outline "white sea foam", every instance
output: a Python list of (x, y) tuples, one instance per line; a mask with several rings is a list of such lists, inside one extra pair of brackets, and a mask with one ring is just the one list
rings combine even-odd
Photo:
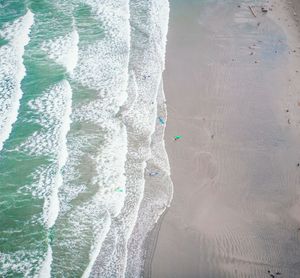
[(41, 130), (37, 131), (22, 144), (20, 148), (32, 155), (42, 155), (49, 156), (53, 163), (45, 169), (42, 170), (38, 169), (37, 172), (39, 176), (37, 180), (38, 185), (37, 187), (42, 189), (45, 198), (44, 213), (45, 222), (48, 227), (52, 227), (57, 217), (59, 211), (58, 190), (62, 183), (61, 169), (65, 164), (68, 156), (66, 142), (66, 136), (70, 128), (71, 102), (72, 104), (72, 91), (68, 82), (65, 79), (48, 90), (40, 97), (30, 102), (29, 105), (38, 115), (37, 123), (41, 124)]
[(38, 277), (43, 278), (47, 278), (51, 277), (51, 271), (52, 253), (52, 249), (50, 245), (48, 245), (48, 248), (46, 256), (43, 262), (39, 272)]
[(47, 168), (46, 176), (43, 175), (39, 178), (42, 179), (41, 184), (48, 185), (48, 193), (45, 199), (44, 210), (44, 217), (47, 227), (50, 228), (54, 225), (56, 219), (59, 211), (58, 191), (63, 182), (61, 171), (67, 160), (68, 155), (67, 146), (67, 134), (70, 128), (71, 121), (70, 117), (72, 104), (72, 90), (68, 81), (64, 80), (49, 89), (40, 97), (30, 102), (29, 105), (39, 116), (37, 121), (41, 126), (41, 130), (37, 131), (27, 139), (25, 143), (21, 145), (21, 149), (26, 151), (32, 155), (44, 155), (49, 157), (54, 163)]
[[(46, 167), (38, 168), (34, 174), (35, 183), (31, 186), (33, 194), (44, 198), (43, 218), (47, 228), (51, 228), (54, 225), (59, 213), (60, 207), (58, 192), (63, 183), (62, 169), (66, 163), (68, 157), (67, 142), (67, 134), (70, 128), (71, 122), (72, 90), (68, 81), (63, 80), (47, 90), (39, 97), (29, 102), (29, 106), (38, 116), (36, 121), (41, 127), (41, 129), (28, 138), (20, 147), (21, 150), (35, 156), (45, 156), (49, 158), (52, 163)], [(48, 250), (40, 271), (40, 277), (50, 277), (52, 257), (52, 250), (49, 244)]]
[(31, 250), (18, 250), (14, 252), (10, 252), (4, 253), (0, 252), (0, 277), (12, 277), (11, 272), (17, 273), (23, 277), (34, 277), (36, 267), (42, 263), (41, 255), (42, 255), (40, 250), (35, 250), (29, 249)]
[[(163, 141), (164, 131), (164, 126), (157, 124), (158, 112), (166, 118), (166, 113), (164, 105), (164, 96), (162, 88), (162, 73), (164, 69), (165, 59), (166, 37), (167, 36), (169, 12), (169, 4), (167, 0), (154, 0), (148, 8), (149, 14), (148, 20), (142, 20), (140, 10), (135, 8), (138, 7), (138, 0), (132, 0), (132, 25), (136, 30), (133, 41), (133, 49), (135, 49), (132, 59), (132, 64), (135, 65), (139, 64), (144, 76), (150, 75), (148, 78), (137, 78), (139, 92), (149, 103), (151, 100), (155, 108), (150, 110), (145, 107), (145, 101), (140, 105), (138, 109), (145, 108), (147, 112), (145, 116), (148, 123), (148, 127), (151, 131), (148, 138), (151, 142), (148, 147), (150, 154), (147, 159), (148, 172), (155, 168), (159, 173), (159, 178), (148, 178), (144, 192), (143, 199), (140, 205), (138, 214), (135, 220), (135, 227), (130, 230), (132, 232), (128, 241), (125, 257), (125, 277), (141, 277), (144, 264), (145, 239), (153, 227), (158, 218), (164, 210), (170, 203), (172, 196), (172, 183), (170, 179), (170, 173), (169, 164)], [(143, 40), (138, 37), (142, 35), (139, 30), (149, 30), (150, 36), (154, 40)], [(138, 50), (144, 48), (144, 53)], [(147, 92), (151, 90), (151, 95)], [(145, 176), (149, 175), (146, 171)]]
[(94, 239), (94, 243), (91, 249), (89, 258), (89, 262), (81, 278), (89, 278), (90, 276), (91, 271), (94, 264), (101, 249), (104, 239), (108, 232), (111, 225), (111, 217), (109, 223), (107, 223), (99, 234), (98, 233)]
[[(131, 244), (130, 247), (139, 247), (128, 251), (128, 242), (138, 218), (141, 201), (149, 207), (154, 207), (154, 211), (146, 210), (144, 216), (149, 222), (149, 228), (155, 222), (158, 213), (154, 204), (160, 204), (162, 209), (167, 203), (164, 196), (154, 196), (158, 199), (153, 199), (151, 195), (144, 197), (144, 188), (145, 184), (144, 173), (147, 161), (153, 158), (152, 149), (154, 136), (152, 137), (156, 127), (157, 111), (157, 98), (160, 91), (161, 76), (164, 68), (165, 49), (169, 7), (167, 1), (131, 1), (131, 24), (132, 28), (131, 41), (130, 74), (128, 90), (128, 101), (122, 112), (128, 133), (128, 149), (126, 165), (126, 197), (124, 206), (121, 212), (113, 221), (103, 246), (91, 273), (91, 277), (123, 277), (128, 274), (128, 277), (140, 277), (129, 274), (133, 272), (139, 273), (141, 260), (135, 260), (136, 265), (132, 264), (131, 257), (135, 257), (134, 252), (140, 253), (140, 249), (143, 244), (145, 234), (148, 232), (147, 228), (134, 233), (134, 241), (139, 243), (135, 246)], [(161, 156), (165, 161), (158, 167), (161, 176), (167, 176), (160, 181), (163, 182), (168, 181), (168, 162), (165, 156), (164, 148), (160, 148)], [(127, 256), (128, 252), (129, 267), (127, 269)], [(163, 143), (163, 138), (159, 135), (159, 141)], [(155, 219), (153, 222), (153, 214)]]
[[(94, 138), (96, 131), (87, 129), (85, 135), (89, 142), (87, 145), (94, 144), (92, 153), (88, 155), (89, 160), (90, 178), (87, 186), (97, 188), (97, 192), (93, 198), (97, 198), (97, 202), (91, 201), (85, 206), (80, 206), (73, 208), (71, 213), (78, 216), (84, 213), (90, 215), (90, 220), (93, 231), (93, 241), (90, 247), (89, 262), (84, 272), (84, 277), (88, 277), (95, 261), (101, 249), (103, 242), (111, 224), (111, 219), (119, 214), (124, 204), (124, 200), (127, 193), (125, 187), (126, 179), (124, 175), (127, 150), (127, 130), (119, 114), (120, 107), (124, 104), (127, 98), (128, 66), (129, 59), (130, 41), (129, 11), (128, 2), (123, 0), (113, 1), (103, 1), (81, 0), (79, 1), (90, 6), (93, 18), (99, 22), (104, 30), (104, 37), (87, 45), (80, 45), (78, 64), (72, 76), (74, 80), (94, 93), (91, 101), (77, 105), (72, 116), (74, 122), (81, 123), (81, 127), (91, 127), (99, 132), (98, 139)], [(100, 205), (107, 214), (110, 221), (98, 229), (99, 223), (99, 218), (93, 210), (93, 204), (95, 212)], [(80, 234), (83, 229), (79, 229), (75, 236), (85, 238), (85, 234)], [(70, 150), (70, 157), (76, 151), (71, 143)], [(64, 187), (70, 187), (71, 183), (63, 186), (64, 194), (69, 191)], [(75, 227), (76, 222), (69, 225)], [(53, 267), (58, 270), (61, 266)], [(77, 255), (72, 252), (71, 256)]]
[[(124, 203), (125, 189), (124, 165), (125, 165), (127, 149), (127, 134), (125, 126), (117, 115), (121, 106), (123, 105), (127, 98), (127, 92), (129, 49), (130, 38), (129, 33), (129, 13), (126, 1), (106, 1), (100, 5), (97, 1), (87, 0), (82, 0), (82, 2), (90, 6), (93, 12), (93, 17), (103, 23), (106, 34), (104, 38), (88, 45), (85, 45), (79, 48), (79, 54), (78, 65), (74, 71), (73, 79), (90, 89), (95, 91), (95, 99), (78, 107), (74, 112), (73, 117), (75, 121), (80, 122), (89, 123), (98, 127), (103, 137), (101, 144), (91, 157), (95, 164), (94, 172), (97, 173), (91, 178), (91, 183), (98, 186), (99, 190), (102, 194), (102, 201), (106, 206), (112, 216), (117, 215), (120, 211)], [(115, 190), (122, 187), (123, 195)]]
[[(72, 130), (68, 136), (68, 149), (66, 143), (67, 132), (70, 128), (71, 100), (71, 89), (68, 82), (64, 81), (47, 90), (39, 97), (29, 103), (29, 107), (37, 113), (37, 122), (41, 127), (19, 149), (33, 156), (44, 156), (49, 163), (38, 168), (33, 176), (36, 182), (25, 190), (31, 190), (35, 195), (45, 199), (44, 216), (46, 227), (51, 228), (54, 224), (58, 235), (49, 247), (40, 271), (40, 277), (62, 276), (68, 268), (76, 274), (84, 272), (83, 277), (124, 277), (127, 263), (127, 246), (134, 226), (138, 218), (138, 211), (144, 195), (144, 173), (147, 160), (151, 159), (151, 137), (154, 132), (157, 115), (157, 107), (156, 103), (164, 62), (164, 51), (167, 26), (166, 21), (167, 16), (166, 1), (131, 1), (135, 7), (134, 16), (131, 22), (134, 35), (130, 38), (129, 4), (127, 0), (106, 0), (102, 1), (90, 0), (77, 0), (91, 7), (92, 17), (99, 22), (104, 30), (104, 36), (88, 44), (78, 44), (78, 35), (75, 29), (67, 35), (43, 43), (42, 47), (52, 60), (66, 68), (74, 82), (87, 89), (90, 99), (78, 100), (73, 108), (72, 119), (78, 130)], [(129, 69), (130, 40), (131, 38), (133, 48)], [(149, 197), (146, 202), (151, 203), (156, 202)], [(162, 204), (160, 195), (156, 203)], [(89, 250), (89, 263), (85, 262)], [(130, 257), (135, 251), (129, 250)], [(77, 31), (81, 34), (80, 25)], [(126, 103), (125, 108), (119, 109)], [(129, 268), (134, 265), (130, 262)]]
[[(152, 136), (151, 149), (151, 157), (147, 162), (147, 168), (149, 172), (154, 170), (159, 172), (158, 178), (149, 177), (145, 186), (144, 197), (141, 203), (136, 223), (133, 231), (127, 245), (128, 247), (126, 271), (125, 277), (140, 277), (144, 271), (143, 267), (145, 266), (145, 252), (154, 247), (145, 242), (150, 233), (160, 216), (169, 205), (173, 195), (173, 191), (172, 182), (170, 178), (170, 170), (169, 163), (163, 139), (165, 127), (158, 124), (155, 132)], [(163, 88), (159, 88), (158, 101), (159, 114), (165, 118), (167, 117), (164, 102)], [(149, 243), (154, 245), (154, 242)]]
[(3, 30), (0, 30), (0, 36), (9, 42), (0, 48), (0, 58), (1, 56), (0, 65), (0, 152), (3, 147), (4, 142), (8, 139), (12, 129), (12, 126), (17, 118), (21, 96), (22, 98), (21, 82), (26, 73), (23, 63), (23, 58), (25, 47), (29, 42), (30, 38), (29, 37), (31, 27), (34, 23), (34, 15), (29, 9), (26, 14), (10, 24), (5, 25)]
[[(68, 264), (73, 266), (71, 275), (80, 271), (84, 271), (84, 276), (88, 277), (95, 260), (99, 253), (103, 242), (111, 224), (111, 218), (117, 216), (122, 209), (126, 194), (124, 170), (127, 150), (127, 130), (118, 113), (127, 98), (128, 66), (130, 43), (129, 9), (127, 0), (111, 0), (107, 1), (77, 0), (91, 7), (93, 22), (97, 21), (106, 34), (88, 44), (78, 44), (78, 61), (76, 67), (69, 67), (64, 63), (64, 58), (56, 58), (70, 54), (61, 54), (67, 52), (72, 36), (69, 34), (56, 40), (43, 42), (42, 47), (51, 59), (67, 68), (74, 83), (78, 84), (82, 88), (86, 88), (91, 97), (83, 100), (79, 99), (74, 105), (72, 116), (75, 128), (70, 132), (68, 144), (68, 152), (69, 156), (63, 170), (64, 183), (59, 188), (59, 199), (63, 209), (56, 220), (55, 227), (57, 232), (63, 231), (52, 244), (53, 256), (51, 271), (53, 275), (62, 276)], [(56, 129), (51, 128), (57, 124), (50, 123), (51, 127), (38, 131), (21, 147), (33, 155), (45, 155), (53, 158), (58, 148), (51, 143), (56, 136)], [(36, 188), (37, 195), (46, 195), (46, 208), (50, 206), (47, 201), (54, 198), (41, 188), (42, 184), (52, 183), (58, 168), (57, 163), (55, 167), (41, 168), (36, 174), (41, 174), (41, 179)], [(47, 116), (39, 120), (43, 128), (52, 118)], [(89, 262), (83, 266), (84, 260), (89, 249)], [(35, 101), (29, 105), (35, 110), (39, 104)], [(78, 33), (84, 32), (78, 23)], [(66, 258), (62, 264), (61, 256)], [(46, 106), (51, 107), (52, 100)]]
[(42, 42), (42, 48), (49, 56), (53, 60), (57, 63), (65, 67), (68, 72), (72, 74), (75, 67), (76, 67), (78, 59), (78, 50), (79, 36), (75, 26), (72, 32), (64, 36), (59, 37), (53, 40)]

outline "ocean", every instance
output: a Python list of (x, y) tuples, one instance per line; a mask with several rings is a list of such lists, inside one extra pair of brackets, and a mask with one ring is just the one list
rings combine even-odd
[(164, 69), (169, 10), (168, 0), (0, 0), (0, 231), (0, 277), (138, 277), (142, 275), (148, 235), (173, 197), (169, 163), (163, 140), (167, 114), (162, 75)]

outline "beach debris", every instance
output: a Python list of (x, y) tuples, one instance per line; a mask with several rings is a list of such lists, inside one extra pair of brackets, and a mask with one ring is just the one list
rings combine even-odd
[(279, 272), (274, 273), (276, 274), (271, 273), (271, 271), (269, 270), (267, 271), (270, 276), (270, 277), (275, 278), (275, 275), (280, 275), (283, 273)]
[(114, 190), (117, 192), (124, 192), (124, 190), (120, 187), (118, 187)]
[(261, 11), (264, 13), (267, 13), (268, 11), (269, 10), (265, 7), (261, 7)]
[(297, 163), (297, 167), (300, 167), (300, 163)]
[(253, 9), (253, 7), (249, 6), (248, 6), (250, 10), (254, 17), (256, 17), (256, 15)]
[(182, 136), (178, 135), (174, 137), (175, 142), (176, 141), (182, 138)]
[(288, 114), (289, 110), (289, 109), (287, 109), (286, 111)]
[(164, 119), (162, 117), (158, 117), (159, 121), (163, 126), (165, 123)]
[(288, 124), (290, 124), (291, 123), (289, 118), (288, 120)]
[(239, 5), (237, 5), (238, 8), (242, 8), (241, 7), (240, 3)]
[(150, 171), (149, 176), (153, 176), (151, 177), (156, 176), (160, 173), (156, 172), (151, 172)]
[(143, 80), (145, 80), (150, 77), (152, 76), (148, 75), (143, 75)]

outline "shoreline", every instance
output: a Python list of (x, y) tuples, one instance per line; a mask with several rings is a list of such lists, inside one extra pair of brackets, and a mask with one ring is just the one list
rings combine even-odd
[(156, 224), (147, 237), (147, 238), (145, 242), (145, 256), (144, 265), (141, 277), (147, 278), (151, 278), (151, 273), (152, 263), (156, 248), (158, 240), (160, 229), (163, 222), (164, 218), (168, 211), (169, 207), (167, 207), (160, 217)]
[[(204, 226), (202, 226), (206, 223), (202, 223), (199, 227), (199, 223), (197, 224), (196, 224), (198, 221), (190, 226), (189, 221), (191, 221), (190, 219), (186, 220), (188, 222), (185, 224), (177, 221), (180, 219), (179, 208), (184, 209), (183, 205), (187, 205), (183, 197), (179, 198), (177, 194), (183, 194), (187, 189), (186, 190), (180, 189), (178, 191), (178, 186), (182, 185), (182, 180), (178, 179), (178, 177), (176, 177), (176, 173), (178, 170), (178, 162), (178, 158), (177, 161), (175, 155), (178, 155), (185, 160), (189, 159), (181, 152), (175, 151), (178, 153), (174, 153), (174, 142), (171, 141), (170, 138), (175, 135), (178, 131), (175, 126), (175, 122), (181, 121), (185, 121), (185, 124), (188, 124), (185, 119), (189, 118), (191, 122), (193, 118), (186, 115), (184, 120), (180, 112), (176, 114), (176, 111), (174, 114), (174, 106), (176, 110), (179, 111), (181, 110), (177, 109), (176, 108), (176, 104), (178, 108), (178, 104), (179, 102), (181, 107), (187, 106), (184, 108), (186, 109), (190, 109), (193, 113), (195, 108), (196, 107), (191, 106), (188, 102), (183, 99), (181, 102), (177, 99), (174, 104), (174, 100), (171, 98), (175, 98), (179, 96), (177, 92), (177, 96), (174, 96), (174, 86), (179, 83), (178, 79), (177, 82), (175, 81), (175, 85), (170, 85), (170, 80), (174, 80), (176, 77), (181, 80), (182, 82), (184, 77), (176, 75), (173, 74), (175, 73), (168, 73), (169, 68), (174, 66), (175, 63), (170, 62), (171, 57), (173, 56), (173, 59), (178, 56), (174, 55), (174, 51), (173, 49), (173, 53), (168, 52), (169, 50), (174, 48), (174, 44), (176, 40), (176, 36), (183, 38), (182, 31), (185, 28), (180, 29), (178, 26), (180, 25), (178, 22), (177, 26), (176, 24), (177, 28), (173, 28), (175, 27), (171, 25), (169, 30), (169, 35), (170, 39), (168, 40), (167, 55), (168, 57), (169, 55), (169, 61), (167, 57), (167, 63), (166, 61), (167, 67), (167, 73), (164, 74), (166, 75), (170, 75), (169, 77), (167, 76), (167, 81), (165, 80), (166, 93), (167, 97), (168, 105), (167, 104), (168, 113), (169, 115), (171, 110), (171, 117), (169, 116), (166, 133), (165, 138), (166, 143), (167, 151), (168, 152), (171, 165), (172, 175), (171, 175), (173, 183), (174, 183), (174, 197), (170, 208), (166, 210), (159, 220), (154, 229), (149, 236), (147, 242), (147, 251), (148, 249), (147, 254), (145, 262), (145, 268), (144, 266), (145, 276), (143, 277), (153, 277), (157, 278), (164, 277), (164, 278), (169, 277), (173, 277), (171, 278), (178, 277), (182, 277), (179, 275), (183, 275), (183, 274), (187, 275), (187, 272), (184, 272), (184, 268), (186, 271), (190, 271), (190, 275), (192, 275), (188, 277), (198, 277), (200, 276), (196, 276), (201, 274), (203, 275), (207, 275), (204, 277), (217, 277), (215, 276), (213, 275), (219, 275), (218, 277), (223, 277), (223, 275), (227, 277), (226, 275), (229, 275), (233, 269), (229, 266), (232, 265), (236, 265), (236, 264), (240, 265), (240, 269), (236, 269), (235, 276), (233, 277), (239, 277), (251, 273), (251, 275), (255, 275), (252, 277), (263, 277), (258, 275), (263, 275), (267, 273), (266, 268), (277, 268), (271, 263), (264, 263), (260, 264), (252, 265), (251, 260), (249, 261), (249, 265), (247, 266), (244, 264), (241, 265), (241, 260), (239, 264), (238, 260), (233, 260), (229, 265), (229, 262), (218, 259), (218, 257), (215, 257), (216, 262), (212, 265), (213, 269), (209, 266), (205, 269), (201, 269), (201, 266), (204, 266), (205, 261), (198, 262), (196, 258), (194, 261), (193, 261), (188, 265), (186, 261), (184, 260), (179, 260), (179, 256), (176, 255), (177, 256), (176, 258), (172, 258), (180, 249), (180, 247), (178, 247), (174, 246), (175, 242), (178, 242), (178, 245), (180, 245), (180, 241), (183, 240), (183, 234), (178, 230), (176, 231), (177, 235), (171, 230), (170, 231), (171, 227), (181, 226), (182, 224), (186, 225), (183, 230), (187, 233), (192, 232), (192, 234), (186, 236), (191, 240), (185, 241), (184, 245), (189, 243), (192, 244), (196, 238), (192, 238), (195, 236), (191, 235), (194, 234), (198, 239), (196, 244), (199, 244), (199, 239), (201, 243), (202, 238), (209, 236), (212, 234), (214, 229), (213, 226), (208, 230), (206, 231), (204, 230), (208, 228)], [(205, 174), (208, 175), (208, 180), (207, 179), (202, 182), (206, 183), (210, 181), (209, 180), (215, 180), (211, 184), (210, 186), (216, 187), (215, 184), (219, 182), (220, 182), (220, 177), (219, 179), (220, 174), (218, 171), (219, 163), (221, 162), (217, 161), (220, 159), (216, 159), (213, 154), (216, 150), (216, 146), (212, 146), (214, 147), (208, 151), (204, 151), (203, 149), (207, 148), (207, 145), (211, 143), (207, 143), (207, 141), (212, 140), (213, 140), (217, 141), (216, 138), (218, 136), (217, 132), (221, 132), (215, 124), (223, 120), (218, 118), (218, 122), (214, 123), (213, 126), (210, 122), (208, 125), (207, 121), (208, 121), (206, 117), (204, 116), (199, 116), (196, 119), (195, 123), (191, 124), (191, 126), (190, 130), (197, 130), (201, 133), (198, 139), (200, 139), (200, 142), (196, 148), (194, 148), (194, 151), (204, 154), (204, 155), (203, 159), (199, 162), (199, 160), (196, 165), (199, 167), (202, 167), (207, 168)], [(260, 17), (258, 21), (263, 20), (263, 24), (266, 24), (267, 27), (264, 28), (268, 28), (272, 27), (271, 22), (271, 17), (273, 21), (275, 24), (275, 14), (277, 15), (277, 11), (278, 12), (282, 14), (283, 13), (284, 15), (283, 10), (276, 11), (276, 12), (270, 11), (268, 13), (267, 18), (266, 20)], [(281, 114), (277, 115), (276, 121), (278, 121), (278, 126), (279, 124), (280, 128), (285, 130), (287, 127), (286, 128), (287, 121), (291, 121), (286, 118), (286, 115), (279, 115)], [(299, 36), (296, 35), (288, 29), (286, 28), (289, 27), (287, 23), (281, 23), (280, 20), (276, 22), (276, 24), (280, 24), (280, 28), (283, 28), (284, 32), (290, 32), (293, 39), (294, 38), (298, 43), (299, 41)], [(202, 254), (197, 252), (197, 255), (195, 252), (197, 251), (185, 250), (185, 249), (180, 251), (182, 253), (186, 252), (185, 253), (186, 256), (190, 256), (190, 259), (193, 260), (192, 256), (193, 257), (199, 258), (197, 259), (202, 259), (203, 255)], [(244, 241), (251, 233), (255, 233), (248, 228), (254, 228), (250, 226), (249, 227), (249, 222), (246, 227), (247, 227), (246, 230), (241, 230), (239, 236), (243, 235)], [(236, 18), (242, 22), (244, 20), (248, 21), (252, 23), (253, 20), (252, 16), (246, 15), (247, 9), (243, 9), (244, 13), (240, 18)], [(260, 251), (263, 255), (264, 250), (259, 250), (264, 247), (262, 247), (264, 243), (260, 240), (261, 242), (255, 246), (252, 247), (257, 249), (258, 250), (256, 252), (253, 248), (254, 255), (258, 251), (257, 255)], [(202, 249), (203, 253), (208, 252), (213, 252), (212, 250), (208, 251), (212, 247), (208, 247), (210, 246), (203, 243), (201, 244), (200, 244), (199, 248), (203, 248)], [(208, 199), (205, 205), (202, 205), (201, 208), (202, 210), (205, 209), (207, 210), (209, 206), (209, 199), (214, 200), (213, 194), (212, 196), (211, 194), (206, 196)], [(293, 99), (288, 99), (286, 96), (280, 96), (280, 92), (278, 92), (278, 100), (280, 100), (284, 97), (285, 98), (285, 102), (283, 102), (283, 103), (287, 102), (289, 106), (290, 105), (292, 104), (290, 103), (295, 101), (293, 97)], [(280, 264), (281, 257), (281, 253), (280, 253), (278, 248), (278, 251), (270, 251), (272, 252), (276, 252), (272, 255), (275, 259), (276, 256), (279, 264)], [(205, 22), (205, 18), (206, 20), (208, 15), (207, 13), (206, 15), (204, 11), (202, 15), (198, 17), (198, 21), (201, 25), (201, 16), (203, 21), (202, 23)], [(269, 111), (272, 111), (280, 106), (280, 109), (282, 109), (282, 103), (278, 103), (276, 99), (275, 100), (274, 106), (269, 109), (273, 109)], [(204, 33), (204, 39), (203, 37), (204, 42), (201, 44), (200, 51), (202, 50), (203, 52), (203, 47), (206, 43), (207, 38), (209, 38), (211, 34), (205, 35)], [(295, 136), (300, 132), (293, 130), (290, 133), (291, 140), (292, 140), (294, 140)], [(273, 70), (271, 66), (269, 66), (269, 64), (271, 65), (272, 61), (266, 60), (266, 64), (262, 70), (268, 69), (268, 67)], [(295, 120), (300, 118), (300, 117), (299, 113), (295, 110), (295, 112), (291, 111), (292, 116), (296, 119)], [(253, 152), (256, 148), (256, 151), (260, 152), (266, 147), (261, 146), (264, 148), (259, 149), (254, 145), (251, 144), (251, 148)], [(180, 20), (180, 16), (179, 18), (177, 14), (177, 19), (174, 19), (174, 14), (173, 15), (173, 18), (172, 15), (170, 16), (170, 20), (171, 24), (168, 25), (174, 24), (174, 20)], [(233, 224), (234, 225), (240, 225), (238, 226), (245, 225), (243, 222), (244, 221), (241, 217), (241, 219)], [(281, 3), (278, 3), (278, 1), (273, 1), (273, 2), (268, 4), (268, 6), (272, 4), (273, 3), (275, 6), (275, 10), (278, 5), (279, 7)], [(205, 194), (207, 186), (208, 185), (204, 185), (204, 188), (203, 185), (199, 191)], [(283, 81), (283, 79), (279, 85), (282, 89), (288, 84)], [(214, 9), (208, 5), (207, 5), (206, 9), (208, 14), (210, 12)], [(297, 223), (292, 220), (290, 220), (290, 224), (289, 225), (295, 226), (296, 224)], [(205, 127), (206, 128), (197, 127), (199, 123), (201, 123), (202, 122)], [(269, 32), (275, 32), (276, 35), (276, 28), (273, 29), (268, 29)], [(187, 90), (189, 90), (189, 86), (187, 82), (188, 81), (184, 81), (186, 86)], [(198, 194), (199, 199), (198, 202), (204, 198), (206, 198), (199, 195)], [(297, 82), (295, 81), (296, 82), (293, 86), (296, 88), (299, 88)], [(185, 148), (185, 151), (188, 150), (184, 142), (182, 148)], [(220, 268), (220, 270), (215, 270), (218, 271), (220, 272), (214, 272), (213, 268)], [(223, 17), (219, 18), (219, 22), (220, 21), (224, 20), (224, 17), (227, 17), (222, 15)], [(205, 173), (200, 173), (200, 179), (204, 180), (203, 179), (203, 174)], [(278, 61), (279, 64), (284, 65), (282, 64), (284, 60), (284, 59)], [(236, 77), (239, 78), (246, 79), (243, 75)], [(220, 10), (215, 10), (216, 14), (220, 14)], [(208, 77), (211, 73), (206, 71), (205, 73)], [(252, 209), (247, 207), (243, 208), (242, 206), (242, 210)], [(280, 220), (281, 215), (277, 217), (276, 222)], [(282, 267), (278, 267), (281, 269), (286, 270), (282, 263)], [(300, 10), (297, 13), (297, 18), (299, 19)], [(243, 61), (239, 63), (246, 65), (246, 61)], [(208, 60), (209, 60), (210, 56), (209, 55), (204, 58)], [(228, 64), (233, 64), (235, 59), (231, 59), (233, 60)], [(283, 49), (282, 56), (283, 57), (288, 57), (284, 55), (284, 50)], [(227, 11), (228, 15), (231, 12), (226, 10), (224, 13), (226, 14)], [(220, 144), (222, 143), (222, 140), (218, 140), (219, 145)], [(288, 37), (287, 44), (291, 43)], [(208, 85), (206, 85), (208, 84), (204, 85), (206, 91)], [(299, 62), (295, 61), (296, 65), (299, 65)], [(243, 6), (247, 5), (247, 3), (242, 3)], [(292, 67), (291, 63), (286, 66)], [(284, 68), (282, 71), (286, 71), (289, 70)], [(171, 3), (171, 15), (172, 14), (172, 5)], [(272, 220), (268, 218), (265, 218), (269, 221), (271, 221)], [(193, 31), (189, 33), (193, 36)], [(221, 97), (219, 93), (218, 95), (222, 100), (222, 95)], [(287, 208), (290, 208), (291, 204), (289, 204)], [(298, 144), (293, 141), (290, 141), (294, 143), (292, 144)], [(205, 233), (205, 237), (203, 234), (202, 229)], [(232, 212), (227, 212), (231, 215), (232, 215)], [(210, 218), (210, 220), (206, 219), (206, 221), (212, 221)], [(232, 254), (232, 260), (235, 255)], [(298, 9), (300, 9), (299, 6), (300, 6), (298, 2)], [(275, 119), (274, 121), (272, 117), (272, 122), (273, 120), (276, 125)], [(194, 144), (196, 143), (194, 142), (188, 142)], [(174, 163), (177, 164), (173, 168)], [(251, 244), (255, 244), (254, 240)], [(203, 250), (203, 249), (207, 248), (207, 251)], [(271, 88), (267, 87), (266, 87), (267, 90)], [(240, 148), (240, 145), (238, 145), (237, 148)], [(226, 215), (227, 211), (226, 210), (224, 216)], [(185, 47), (185, 52), (187, 48), (189, 47)], [(183, 141), (185, 138), (185, 136), (183, 136)], [(265, 139), (268, 140), (272, 140), (271, 138), (269, 139)], [(276, 218), (272, 219), (273, 222)], [(227, 251), (223, 251), (225, 252), (224, 257)], [(297, 277), (295, 276), (288, 276), (291, 277)], [(181, 28), (183, 23), (181, 22)], [(280, 37), (282, 35), (278, 33)], [(190, 37), (189, 40), (193, 40)], [(178, 41), (182, 42), (182, 39)], [(208, 54), (212, 53), (208, 51)], [(224, 68), (226, 68), (226, 65), (224, 65)], [(220, 76), (216, 76), (217, 79)], [(208, 79), (208, 82), (212, 80)], [(264, 107), (261, 109), (265, 109), (268, 107), (264, 108)], [(251, 217), (255, 217), (255, 214), (254, 216), (252, 215)], [(228, 267), (225, 267), (227, 263)], [(293, 275), (291, 272), (289, 275)], [(244, 140), (243, 137), (240, 139)], [(290, 140), (290, 139), (287, 138), (286, 140)], [(240, 171), (239, 167), (237, 170)], [(286, 3), (283, 3), (283, 7), (284, 5)], [(296, 23), (298, 22), (296, 18)], [(181, 203), (178, 202), (179, 199)], [(218, 245), (222, 244), (220, 242)], [(194, 47), (195, 50), (195, 44), (193, 47)], [(234, 175), (234, 172), (231, 173)], [(276, 238), (276, 235), (273, 236)], [(288, 5), (290, 7), (289, 2)], [(191, 49), (191, 51), (195, 51), (193, 50)], [(233, 201), (235, 202), (235, 198)], [(236, 214), (237, 218), (238, 214)], [(199, 221), (201, 217), (202, 216), (200, 216)], [(176, 12), (173, 11), (175, 14)], [(270, 208), (266, 209), (269, 210)], [(274, 216), (271, 217), (275, 217), (275, 214)], [(199, 235), (195, 235), (198, 234), (199, 232)], [(283, 9), (282, 6), (281, 9)], [(176, 48), (179, 49), (179, 48), (180, 47)], [(260, 61), (257, 62), (260, 63)], [(270, 87), (272, 87), (271, 84)], [(206, 127), (209, 126), (209, 128)], [(188, 135), (191, 136), (191, 134)], [(248, 144), (247, 141), (246, 144)], [(251, 214), (247, 215), (250, 216), (250, 215)], [(227, 228), (230, 229), (230, 227)], [(241, 229), (241, 227), (238, 228)], [(209, 264), (209, 262), (206, 263)], [(243, 1), (246, 2), (248, 1)], [(199, 35), (198, 33), (197, 36)], [(186, 74), (188, 73), (183, 73)], [(173, 92), (173, 97), (172, 95)], [(193, 180), (192, 183), (194, 182)], [(279, 221), (278, 224), (279, 226)], [(171, 239), (169, 238), (172, 237)], [(276, 253), (279, 252), (278, 254)]]
[[(128, 97), (119, 114), (126, 127), (128, 147), (126, 156), (124, 176), (127, 180), (124, 188), (125, 196), (124, 203), (120, 213), (112, 217), (112, 222), (103, 242), (90, 276), (108, 277), (117, 275), (132, 277), (138, 277), (142, 267), (143, 254), (143, 247), (146, 233), (155, 223), (162, 211), (162, 207), (168, 204), (170, 190), (169, 166), (163, 140), (165, 126), (158, 123), (158, 115), (166, 117), (165, 98), (161, 81), (164, 68), (164, 59), (169, 8), (167, 0), (139, 3), (135, 0), (130, 2), (130, 23), (131, 29), (130, 51), (128, 69), (129, 74), (128, 85)], [(158, 175), (150, 176), (150, 172), (158, 172)], [(107, 250), (114, 250), (111, 254)]]
[[(173, 185), (170, 176), (169, 160), (168, 159), (163, 138), (165, 131), (165, 125), (157, 123), (151, 141), (151, 149), (152, 157), (146, 161), (146, 165), (144, 177), (145, 179), (145, 189), (143, 198), (141, 202), (138, 214), (138, 220), (136, 223), (128, 243), (128, 249), (132, 254), (128, 255), (128, 262), (126, 274), (132, 277), (139, 277), (144, 271), (145, 257), (148, 257), (149, 248), (152, 244), (151, 239), (147, 236), (152, 233), (152, 229), (157, 227), (156, 224), (164, 213), (166, 208), (169, 207), (173, 192)], [(157, 114), (157, 122), (159, 116), (166, 119), (167, 115), (164, 92), (162, 87), (160, 87), (157, 99), (157, 105), (158, 109)], [(159, 175), (151, 176), (148, 174), (154, 171)]]

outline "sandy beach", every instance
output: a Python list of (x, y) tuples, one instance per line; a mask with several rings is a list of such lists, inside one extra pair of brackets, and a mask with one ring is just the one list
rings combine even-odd
[[(168, 110), (168, 121), (165, 139), (171, 166), (172, 179), (174, 184), (174, 197), (170, 207), (152, 234), (152, 242), (156, 243), (146, 263), (145, 277), (162, 278), (189, 278), (258, 277), (300, 277), (300, 203), (299, 198), (300, 164), (300, 44), (299, 33), (300, 5), (299, 1), (219, 1), (175, 1), (171, 2), (171, 9), (164, 83)], [(174, 141), (176, 135), (182, 136), (180, 140)], [(268, 12), (260, 10), (264, 4)]]

